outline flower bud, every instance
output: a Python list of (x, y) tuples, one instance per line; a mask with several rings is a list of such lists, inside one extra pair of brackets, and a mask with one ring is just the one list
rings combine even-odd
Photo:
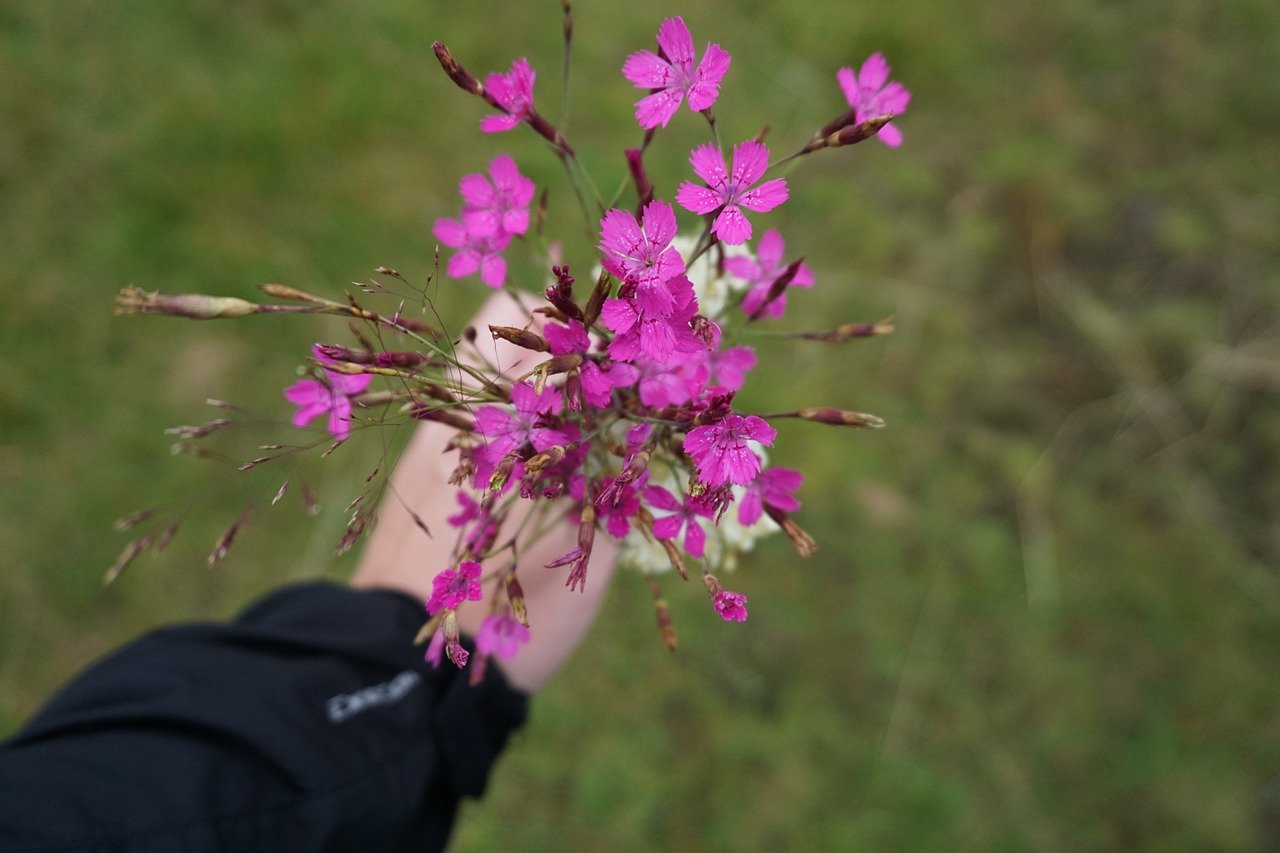
[(499, 493), (505, 485), (512, 474), (515, 462), (514, 457), (508, 456), (499, 461), (495, 467), (486, 489), (485, 498)]
[(506, 594), (514, 616), (524, 627), (529, 628), (527, 608), (523, 590), (514, 568), (505, 575)]
[(489, 325), (489, 329), (494, 339), (501, 339), (526, 349), (539, 352), (545, 352), (549, 350), (549, 345), (545, 338), (531, 331), (509, 326), (499, 326)]
[(881, 418), (870, 414), (831, 408), (824, 408), (812, 407), (800, 410), (790, 416), (814, 422), (840, 426), (877, 429), (885, 426), (885, 422)]
[(216, 297), (203, 294), (187, 294), (165, 295), (155, 292), (148, 292), (132, 285), (120, 291), (116, 298), (114, 315), (143, 314), (158, 314), (196, 319), (210, 319), (246, 316), (258, 313), (258, 305), (236, 297)]
[(536, 474), (547, 468), (560, 462), (566, 454), (567, 448), (563, 445), (554, 445), (532, 457), (525, 462), (525, 469), (526, 473)]
[(478, 79), (459, 64), (445, 45), (438, 41), (432, 43), (432, 49), (446, 74), (463, 90), (489, 100), (483, 86)]
[(805, 332), (795, 333), (792, 337), (808, 340), (827, 342), (841, 342), (856, 338), (861, 338), (888, 335), (894, 331), (893, 318), (891, 317), (875, 323), (845, 323), (832, 330), (819, 332)]

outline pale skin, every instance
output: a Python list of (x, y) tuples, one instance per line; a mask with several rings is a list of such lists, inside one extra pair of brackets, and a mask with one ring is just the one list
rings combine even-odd
[[(458, 511), (454, 488), (447, 481), (457, 461), (457, 453), (445, 451), (454, 430), (439, 423), (422, 422), (396, 466), (373, 530), (351, 582), (355, 588), (399, 590), (426, 602), (435, 573), (457, 566), (453, 550), (457, 536), (445, 519)], [(564, 586), (570, 567), (546, 569), (545, 564), (577, 546), (578, 520), (566, 501), (560, 501), (542, 526), (550, 528), (539, 540), (523, 543), (518, 553), (517, 574), (525, 596), (532, 639), (511, 660), (492, 659), (514, 686), (529, 693), (538, 690), (565, 662), (585, 636), (598, 611), (614, 571), (618, 550), (615, 541), (602, 531), (596, 534), (584, 591), (570, 591)], [(521, 309), (509, 295), (498, 294), (489, 300), (474, 320), (479, 351), (508, 378), (520, 376), (546, 355), (489, 339), (488, 325), (526, 326), (529, 322), (529, 305)], [(486, 582), (484, 600), (464, 603), (457, 612), (461, 632), (474, 636), (487, 613), (495, 584)], [(501, 543), (510, 537), (533, 505), (530, 501), (518, 500), (498, 539)], [(485, 561), (485, 575), (510, 564), (511, 552), (506, 551), (495, 561)], [(428, 537), (417, 525), (406, 507), (416, 513), (434, 535)], [(476, 365), (483, 359), (460, 350), (460, 355)]]

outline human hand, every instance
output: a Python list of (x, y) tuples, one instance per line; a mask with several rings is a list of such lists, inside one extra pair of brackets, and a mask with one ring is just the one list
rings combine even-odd
[[(453, 431), (441, 424), (423, 421), (397, 464), (375, 526), (351, 582), (353, 587), (395, 589), (425, 601), (430, 594), (434, 574), (454, 566), (453, 537), (446, 518), (456, 512), (455, 489), (447, 483), (455, 460), (445, 450)], [(521, 548), (517, 568), (531, 627), (531, 638), (511, 660), (492, 659), (515, 687), (530, 693), (540, 688), (563, 664), (585, 636), (596, 615), (614, 571), (618, 550), (616, 543), (607, 535), (598, 535), (594, 541), (585, 588), (575, 591), (566, 590), (564, 569), (546, 569), (543, 565), (577, 546), (578, 522), (575, 515), (566, 515), (543, 536)], [(507, 379), (518, 377), (532, 367), (537, 355), (502, 340), (489, 340), (488, 325), (524, 326), (528, 321), (532, 301), (522, 308), (510, 294), (493, 295), (474, 320), (477, 353), (458, 355), (475, 363), (482, 358), (494, 364)], [(458, 609), (459, 629), (474, 637), (487, 610), (482, 601)], [(530, 501), (516, 501), (505, 527), (514, 532), (533, 507)], [(419, 528), (410, 510), (426, 524), (430, 538)]]

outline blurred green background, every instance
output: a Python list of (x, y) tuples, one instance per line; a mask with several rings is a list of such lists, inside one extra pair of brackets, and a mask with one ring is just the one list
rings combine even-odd
[[(766, 218), (817, 271), (818, 287), (793, 298), (787, 329), (897, 316), (893, 337), (836, 346), (772, 342), (745, 395), (747, 407), (840, 406), (879, 413), (890, 427), (873, 434), (784, 425), (772, 461), (807, 471), (800, 519), (822, 543), (818, 557), (801, 564), (781, 537), (765, 544), (729, 583), (752, 598), (749, 623), (721, 625), (698, 588), (668, 588), (683, 647), (673, 656), (658, 641), (644, 584), (621, 576), (587, 645), (539, 700), (483, 801), (465, 809), (457, 849), (914, 849), (1245, 848), (1274, 844), (1280, 832), (1280, 421), (1280, 7), (1272, 0), (1230, 2), (769, 2), (577, 2), (570, 136), (603, 187), (621, 179), (620, 148), (638, 141), (621, 59), (651, 41), (662, 16), (684, 14), (698, 44), (718, 40), (735, 58), (716, 111), (729, 143), (771, 125), (770, 142), (788, 150), (843, 107), (833, 72), (881, 49), (914, 95), (898, 152), (874, 142), (813, 157), (792, 175), (792, 201)], [(346, 505), (385, 449), (360, 441), (307, 470), (324, 510), (309, 520), (294, 497), (268, 509), (280, 472), (239, 475), (207, 460), (170, 456), (163, 428), (211, 418), (205, 397), (227, 398), (274, 419), (288, 418), (279, 395), (311, 341), (339, 335), (341, 325), (267, 318), (208, 324), (110, 316), (119, 286), (251, 296), (254, 283), (277, 280), (335, 295), (383, 263), (420, 278), (432, 269), (431, 220), (455, 212), (457, 178), (506, 150), (550, 193), (554, 222), (577, 223), (560, 167), (530, 132), (483, 138), (475, 128), (484, 108), (445, 80), (428, 48), (438, 37), (477, 73), (527, 55), (539, 70), (538, 102), (551, 117), (561, 112), (558, 2), (191, 0), (182, 3), (9, 0), (0, 10), (0, 734), (13, 730), (56, 686), (94, 658), (160, 621), (224, 617), (287, 578), (347, 575), (352, 562), (331, 557)], [(161, 557), (144, 556), (109, 590), (100, 579), (126, 541), (111, 520), (159, 500), (185, 513), (184, 531)], [(660, 193), (671, 194), (705, 128), (685, 110), (657, 140), (650, 163)], [(259, 507), (225, 562), (210, 570), (204, 556), (248, 498)], [(476, 281), (442, 284), (441, 310), (456, 325), (482, 300)], [(259, 442), (288, 440), (287, 428), (264, 423), (259, 433), (220, 444), (240, 460)], [(541, 273), (517, 252), (512, 274), (535, 285)], [(566, 257), (582, 269), (590, 249), (568, 239)]]

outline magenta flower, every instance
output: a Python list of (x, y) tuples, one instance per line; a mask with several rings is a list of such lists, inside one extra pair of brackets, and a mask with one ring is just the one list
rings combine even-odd
[(609, 210), (601, 220), (601, 240), (599, 247), (603, 254), (602, 265), (612, 274), (636, 286), (636, 299), (644, 310), (659, 314), (668, 314), (674, 309), (674, 302), (665, 284), (670, 279), (685, 272), (684, 262), (678, 251), (670, 246), (678, 230), (673, 208), (666, 202), (655, 200), (644, 207), (640, 224), (630, 212), (617, 209)]
[(710, 373), (708, 379), (727, 391), (738, 391), (745, 385), (746, 376), (758, 363), (753, 347), (743, 345), (721, 350), (722, 333), (719, 327), (714, 327), (711, 337), (711, 345), (705, 357), (705, 363)]
[(639, 368), (637, 389), (642, 403), (651, 408), (658, 409), (668, 406), (678, 406), (690, 402), (702, 391), (710, 377), (710, 370), (707, 364), (691, 359), (680, 359), (665, 364), (641, 359), (635, 364)]
[(533, 109), (533, 88), (536, 78), (536, 73), (525, 58), (519, 58), (512, 63), (510, 71), (505, 74), (495, 72), (488, 75), (484, 82), (484, 88), (506, 113), (488, 116), (481, 120), (480, 127), (483, 132), (490, 133), (509, 131), (531, 116)]
[(712, 487), (728, 484), (745, 485), (751, 482), (760, 471), (760, 461), (747, 442), (754, 441), (769, 447), (776, 436), (776, 430), (759, 416), (730, 413), (718, 422), (695, 427), (688, 432), (684, 440), (684, 450), (694, 461), (701, 481)]
[(540, 395), (529, 383), (522, 382), (511, 386), (512, 408), (489, 405), (480, 407), (475, 414), (477, 432), (487, 437), (491, 460), (497, 460), (521, 448), (527, 441), (539, 452), (557, 444), (567, 444), (571, 441), (563, 431), (538, 425), (542, 418), (559, 412), (561, 405), (561, 393), (559, 389), (547, 386)]
[(746, 607), (747, 596), (743, 594), (725, 590), (721, 590), (715, 593), (713, 600), (713, 607), (724, 621), (745, 621), (748, 615)]
[(764, 470), (747, 486), (745, 494), (741, 498), (738, 511), (738, 519), (741, 524), (748, 526), (755, 524), (760, 518), (766, 505), (784, 512), (792, 512), (800, 508), (800, 503), (793, 494), (803, 483), (803, 475), (799, 471), (777, 467)]
[(654, 537), (660, 540), (672, 539), (679, 536), (681, 529), (685, 529), (684, 550), (692, 556), (700, 558), (704, 555), (706, 535), (697, 519), (711, 517), (712, 513), (705, 503), (699, 499), (687, 496), (681, 501), (661, 486), (653, 485), (644, 490), (644, 500), (654, 508), (668, 511), (672, 514), (655, 518), (652, 529)]
[[(752, 260), (749, 256), (736, 256), (725, 259), (725, 268), (727, 272), (748, 282), (749, 289), (742, 303), (742, 308), (748, 317), (752, 317), (764, 302), (772, 286), (786, 271), (788, 264), (785, 260), (785, 243), (780, 233), (773, 228), (762, 234), (756, 249), (756, 259)], [(787, 287), (812, 287), (814, 280), (813, 271), (802, 262)], [(786, 292), (769, 302), (762, 312), (762, 316), (779, 317), (783, 315), (786, 305)]]
[(591, 406), (606, 407), (611, 403), (613, 389), (634, 386), (639, 373), (628, 364), (607, 362), (603, 365), (597, 360), (589, 357), (592, 341), (582, 324), (576, 320), (568, 320), (568, 327), (555, 323), (548, 323), (543, 331), (553, 355), (579, 354), (585, 357), (579, 369), (579, 377), (583, 397)]
[[(897, 81), (886, 84), (890, 69), (883, 55), (877, 51), (863, 63), (856, 77), (851, 66), (838, 69), (837, 78), (849, 105), (856, 113), (856, 123), (881, 115), (900, 115), (907, 107), (912, 93)], [(886, 145), (897, 148), (902, 142), (902, 134), (894, 122), (884, 126), (877, 135)]]
[(745, 383), (747, 373), (757, 365), (757, 359), (754, 349), (749, 346), (737, 346), (723, 350), (709, 353), (707, 363), (715, 382), (727, 391), (736, 391), (741, 389)]
[[(309, 378), (300, 380), (284, 390), (283, 394), (289, 402), (299, 407), (292, 420), (295, 427), (303, 427), (314, 418), (327, 412), (329, 416), (327, 427), (331, 435), (340, 441), (349, 437), (352, 408), (350, 398), (364, 392), (374, 378), (368, 374), (358, 374), (350, 375), (324, 369), (324, 381)], [(315, 345), (313, 353), (321, 363), (334, 363)]]
[(724, 244), (735, 245), (743, 243), (752, 236), (752, 227), (741, 208), (761, 213), (770, 211), (788, 199), (788, 188), (785, 179), (772, 179), (753, 187), (766, 171), (769, 161), (769, 150), (763, 143), (748, 139), (733, 148), (731, 172), (727, 172), (723, 155), (713, 143), (707, 143), (693, 150), (689, 161), (695, 173), (707, 185), (701, 187), (687, 180), (678, 188), (676, 201), (690, 211), (702, 215), (721, 209), (712, 226), (712, 230)]
[(481, 654), (494, 655), (501, 659), (509, 660), (515, 657), (523, 645), (529, 642), (531, 630), (509, 614), (490, 614), (482, 622), (476, 635), (476, 647)]
[(495, 237), (502, 234), (522, 235), (528, 230), (530, 219), (529, 207), (536, 190), (533, 181), (520, 174), (513, 158), (508, 155), (499, 155), (490, 162), (489, 177), (479, 173), (468, 174), (459, 181), (459, 190), (464, 202), (462, 218), (466, 233), (480, 237)]
[(483, 594), (479, 579), (482, 569), (479, 563), (470, 560), (461, 562), (457, 570), (449, 569), (442, 570), (433, 578), (431, 594), (426, 604), (428, 612), (434, 614), (442, 610), (455, 608), (465, 600), (480, 600)]
[(621, 299), (609, 299), (604, 304), (600, 319), (604, 326), (616, 334), (608, 349), (610, 356), (622, 362), (630, 362), (643, 355), (663, 364), (705, 350), (704, 344), (693, 332), (689, 325), (697, 311), (697, 303), (692, 284), (685, 276), (676, 276), (663, 285), (670, 291), (675, 307), (670, 315), (646, 311), (633, 300)]
[(507, 267), (501, 252), (505, 250), (512, 239), (510, 233), (499, 233), (492, 235), (483, 235), (470, 232), (464, 224), (457, 220), (442, 218), (436, 220), (433, 232), (443, 245), (460, 250), (449, 259), (446, 272), (451, 278), (464, 278), (478, 272), (482, 281), (491, 288), (500, 289), (505, 282)]
[(640, 51), (628, 56), (622, 70), (623, 75), (638, 88), (656, 90), (636, 103), (635, 116), (641, 127), (648, 130), (661, 124), (664, 128), (687, 96), (690, 109), (696, 112), (711, 108), (718, 96), (720, 83), (729, 67), (732, 57), (717, 44), (708, 42), (702, 61), (694, 68), (695, 52), (692, 37), (681, 17), (674, 17), (663, 20), (656, 37), (662, 55), (647, 51)]
[(649, 472), (645, 469), (633, 481), (615, 485), (616, 479), (611, 483), (612, 489), (608, 495), (602, 494), (595, 504), (601, 521), (608, 532), (616, 538), (621, 539), (628, 535), (631, 528), (630, 521), (642, 508), (640, 497), (649, 477)]

